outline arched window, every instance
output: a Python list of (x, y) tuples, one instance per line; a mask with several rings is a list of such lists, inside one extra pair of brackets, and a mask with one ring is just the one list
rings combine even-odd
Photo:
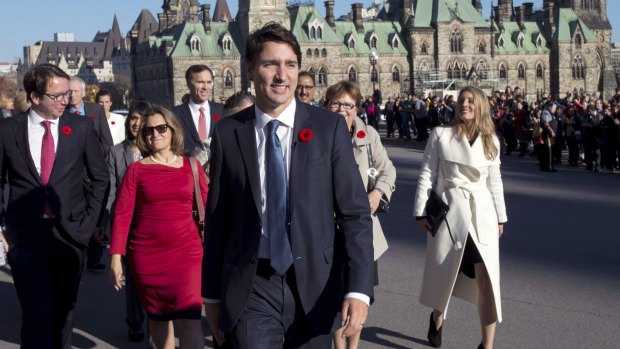
[(326, 86), (328, 85), (327, 78), (327, 71), (325, 67), (321, 67), (319, 70), (318, 75), (318, 85), (321, 86)]
[(486, 53), (486, 48), (483, 42), (480, 42), (478, 46), (478, 49), (479, 53)]
[(578, 54), (573, 60), (572, 67), (572, 75), (573, 79), (579, 80), (585, 78), (585, 68), (583, 60)]
[(353, 66), (349, 68), (348, 73), (348, 80), (351, 82), (357, 82), (357, 72), (355, 68)]
[(316, 81), (316, 69), (315, 67), (311, 67), (308, 69), (308, 73), (312, 76), (312, 79)]
[(536, 78), (539, 79), (543, 79), (544, 77), (544, 71), (543, 67), (541, 63), (537, 63), (536, 70)]
[(310, 38), (312, 39), (316, 39), (316, 29), (315, 27), (311, 27), (310, 32)]
[(349, 50), (350, 49), (354, 49), (355, 47), (355, 40), (352, 38), (351, 38), (348, 43)]
[(317, 59), (320, 55), (320, 53), (317, 47), (314, 51), (314, 57), (317, 57)]
[(450, 42), (450, 51), (453, 53), (462, 53), (462, 37), (460, 32), (458, 29), (454, 29), (451, 35)]
[(322, 49), (321, 53), (321, 57), (325, 58), (326, 56), (327, 58), (327, 51), (324, 47), (324, 49)]
[(393, 45), (392, 43), (393, 48), (398, 48), (399, 46), (399, 41), (396, 37), (393, 41)]
[(459, 64), (455, 62), (453, 66), (452, 73), (454, 79), (459, 80), (461, 79), (461, 72)]
[(466, 78), (467, 80), (467, 71), (466, 66), (467, 65), (463, 64), (461, 66), (461, 79), (465, 80)]
[(536, 44), (537, 48), (541, 48), (542, 46), (542, 38), (539, 36), (537, 39)]
[(231, 50), (231, 39), (228, 37), (227, 37), (223, 39), (222, 45), (224, 50)]
[(312, 51), (311, 49), (307, 49), (306, 54), (306, 55), (308, 58), (312, 58)]
[(323, 37), (323, 32), (322, 27), (319, 26), (317, 29), (317, 31), (316, 35), (318, 39), (322, 39)]
[(524, 37), (523, 35), (519, 35), (517, 39), (517, 44), (518, 48), (523, 48), (524, 46)]
[(499, 67), (499, 79), (503, 79), (503, 80), (507, 79), (507, 69), (505, 64), (503, 63), (501, 63)]
[(191, 37), (190, 42), (190, 47), (192, 52), (195, 52), (200, 51), (200, 38), (196, 35), (195, 34)]
[(482, 79), (487, 79), (488, 77), (488, 66), (487, 62), (483, 59), (481, 59), (478, 63), (477, 67), (476, 68), (477, 75)]
[(428, 48), (426, 43), (424, 42), (423, 42), (420, 48), (421, 53), (424, 54), (428, 54)]
[(574, 42), (575, 46), (577, 49), (581, 49), (582, 45), (582, 38), (580, 34), (576, 34), (574, 38)]
[(523, 80), (525, 79), (525, 67), (521, 62), (518, 66), (518, 79)]
[(227, 70), (224, 77), (224, 87), (227, 88), (233, 88), (233, 75), (231, 71), (229, 70)]
[(422, 61), (419, 66), (418, 71), (419, 71), (418, 74), (419, 78), (423, 81), (429, 80), (430, 78), (429, 70), (430, 70), (428, 63), (426, 61)]
[(447, 78), (449, 79), (453, 79), (454, 77), (452, 64), (450, 64), (452, 63), (448, 64), (447, 71)]
[(396, 66), (394, 66), (392, 70), (392, 82), (400, 82), (400, 71), (398, 67)]
[(370, 47), (372, 48), (376, 48), (377, 46), (377, 38), (378, 37), (374, 36), (372, 38), (371, 36), (370, 43)]
[(504, 38), (502, 37), (501, 36), (498, 40), (498, 47), (502, 47), (503, 49), (504, 45)]

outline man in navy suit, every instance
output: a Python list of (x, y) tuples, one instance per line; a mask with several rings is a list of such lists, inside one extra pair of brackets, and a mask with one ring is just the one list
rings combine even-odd
[[(11, 193), (5, 211), (0, 204), (0, 217), (6, 224), (6, 231), (0, 234), (0, 240), (9, 245), (8, 258), (22, 311), (21, 348), (71, 348), (72, 315), (77, 297), (86, 247), (98, 220), (109, 178), (102, 148), (91, 120), (64, 111), (70, 99), (69, 76), (56, 66), (44, 64), (31, 68), (24, 77), (24, 85), (31, 108), (28, 112), (9, 119), (0, 120), (0, 199), (6, 180)], [(87, 178), (91, 182), (89, 196), (85, 195), (84, 182)]]
[(216, 340), (221, 342), (225, 336), (234, 348), (330, 348), (330, 334), (338, 327), (346, 327), (343, 335), (348, 336), (361, 331), (373, 293), (373, 248), (369, 205), (353, 155), (350, 138), (343, 117), (307, 105), (294, 98), (301, 61), (300, 47), (294, 35), (279, 24), (271, 23), (251, 34), (246, 41), (245, 62), (256, 92), (256, 105), (218, 122), (215, 128), (211, 145), (211, 183), (208, 200), (203, 279), (203, 294), (208, 322)]
[(192, 65), (187, 70), (185, 75), (186, 81), (189, 91), (189, 97), (188, 101), (173, 108), (174, 114), (181, 122), (184, 131), (185, 155), (194, 155), (197, 149), (201, 149), (210, 138), (213, 132), (214, 125), (223, 115), (223, 105), (209, 100), (211, 98), (213, 87), (213, 72), (205, 65)]

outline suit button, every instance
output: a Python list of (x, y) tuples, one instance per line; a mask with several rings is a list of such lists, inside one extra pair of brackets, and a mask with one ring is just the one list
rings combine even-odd
[(303, 257), (299, 256), (295, 258), (296, 261), (300, 261), (303, 260)]

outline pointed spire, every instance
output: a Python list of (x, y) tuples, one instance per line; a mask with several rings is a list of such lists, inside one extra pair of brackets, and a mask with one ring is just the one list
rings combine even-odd
[(214, 10), (213, 16), (212, 19), (214, 22), (231, 22), (232, 18), (226, 0), (217, 0)]

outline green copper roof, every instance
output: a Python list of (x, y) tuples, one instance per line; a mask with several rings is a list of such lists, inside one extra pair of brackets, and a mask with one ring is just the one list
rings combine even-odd
[(572, 9), (564, 8), (560, 8), (556, 16), (557, 19), (556, 24), (556, 31), (554, 34), (554, 40), (561, 41), (572, 41), (576, 30), (579, 28), (585, 41), (597, 41), (596, 37), (587, 26), (575, 13)]
[[(336, 32), (342, 43), (342, 54), (368, 54), (373, 50), (370, 46), (371, 37), (376, 36), (377, 40), (376, 52), (380, 55), (383, 54), (407, 54), (406, 42), (401, 34), (402, 28), (398, 22), (388, 22), (372, 21), (363, 23), (364, 29), (364, 33), (358, 33), (353, 22), (349, 21), (336, 21)], [(354, 48), (349, 48), (348, 43), (352, 36), (356, 42)], [(398, 40), (398, 47), (392, 47), (392, 40), (395, 36)]]
[(442, 22), (451, 22), (455, 17), (464, 22), (473, 23), (475, 27), (488, 27), (489, 24), (472, 4), (470, 0), (418, 0), (417, 5), (415, 10), (414, 27), (430, 27), (431, 23)]
[[(311, 5), (301, 5), (290, 8), (291, 23), (291, 30), (300, 44), (309, 43), (318, 43), (322, 42), (331, 43), (341, 42), (334, 31), (328, 24), (315, 7)], [(323, 39), (311, 39), (309, 35), (308, 24), (315, 22), (322, 24)]]
[[(496, 32), (495, 38), (496, 52), (501, 53), (515, 53), (520, 52), (535, 53), (548, 52), (550, 51), (547, 46), (547, 42), (543, 34), (541, 36), (541, 28), (537, 22), (524, 22), (524, 29), (523, 34), (519, 25), (518, 22), (503, 22), (504, 33), (500, 33), (499, 29), (494, 22), (494, 28)], [(518, 47), (517, 43), (521, 32), (524, 38), (523, 43), (523, 47)], [(500, 35), (504, 37), (504, 43), (502, 47), (498, 46), (498, 42)], [(541, 39), (541, 46), (537, 48), (536, 41), (540, 35)]]
[[(165, 35), (172, 37), (174, 44), (170, 56), (175, 57), (189, 57), (193, 56), (202, 57), (240, 57), (240, 51), (236, 44), (245, 42), (240, 37), (234, 23), (218, 22), (211, 22), (211, 32), (206, 34), (202, 23), (192, 23), (186, 22), (170, 29)], [(196, 51), (191, 50), (190, 41), (194, 34), (200, 39), (200, 50)], [(222, 46), (222, 40), (227, 34), (231, 39), (231, 50), (224, 50)]]

